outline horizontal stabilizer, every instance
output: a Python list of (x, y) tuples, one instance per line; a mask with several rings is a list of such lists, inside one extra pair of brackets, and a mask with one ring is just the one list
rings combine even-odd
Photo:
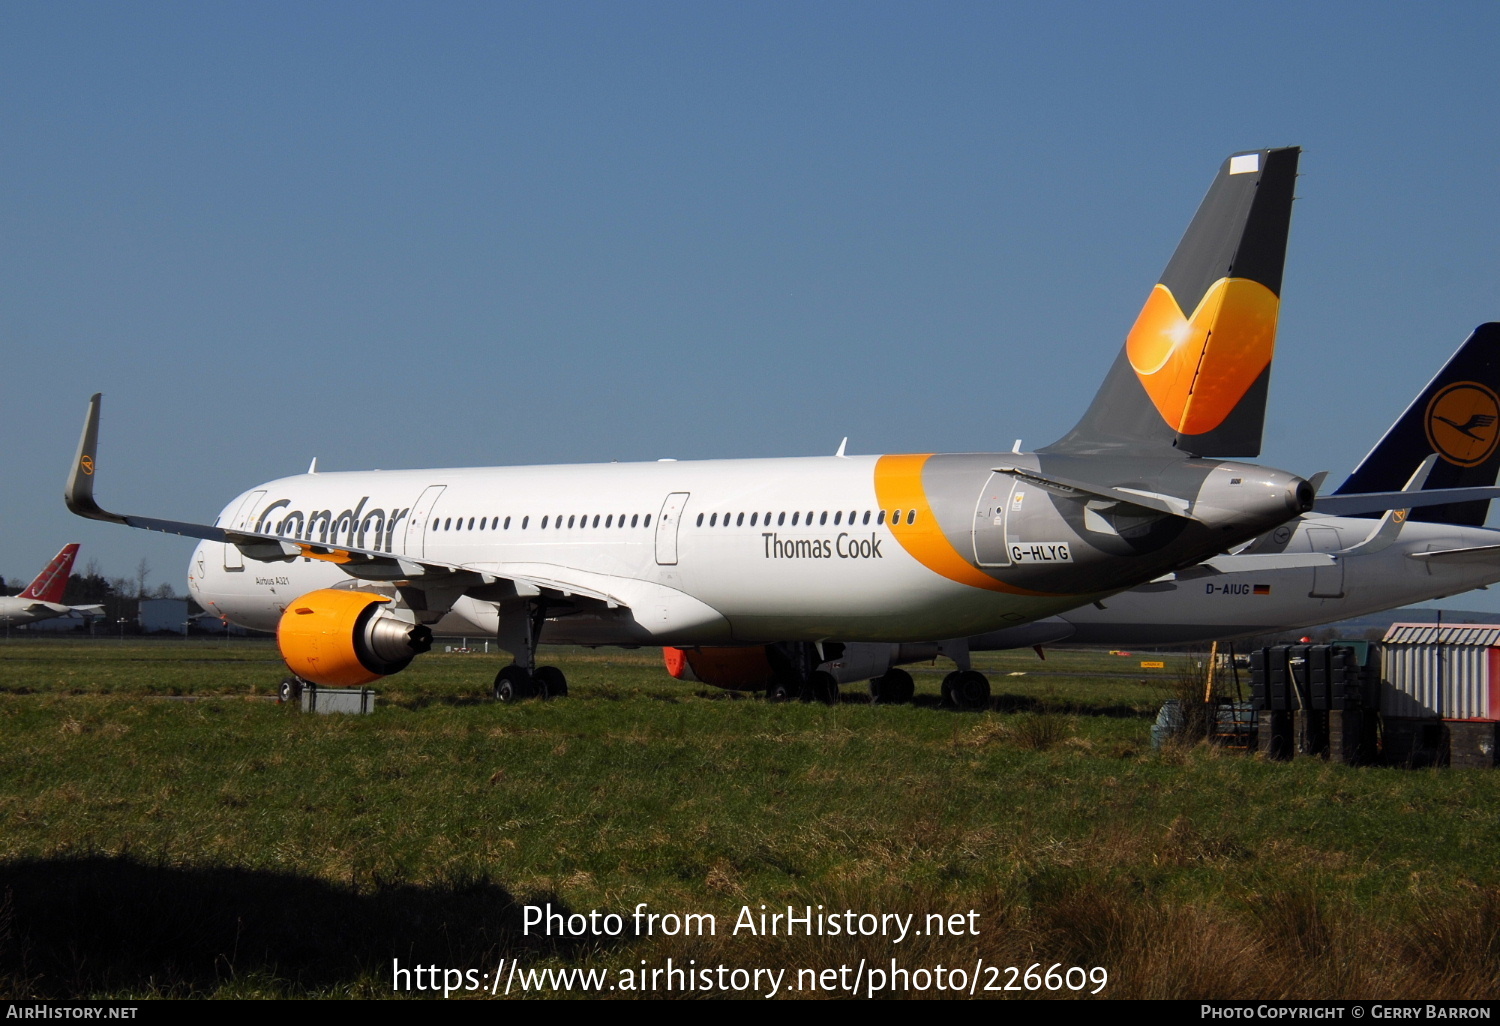
[(1037, 486), (1057, 495), (1079, 501), (1102, 500), (1134, 506), (1146, 511), (1166, 514), (1190, 520), (1197, 520), (1189, 511), (1190, 505), (1188, 501), (1179, 497), (1144, 490), (1098, 485), (1015, 467), (994, 467), (992, 472), (1004, 474)]
[(1445, 564), (1500, 564), (1500, 545), (1488, 545), (1408, 554), (1410, 558), (1426, 562)]
[(1488, 486), (1471, 488), (1429, 489), (1416, 492), (1396, 491), (1329, 495), (1316, 497), (1312, 512), (1340, 516), (1346, 516), (1397, 509), (1409, 509), (1437, 505), (1492, 499), (1500, 497), (1500, 487)]

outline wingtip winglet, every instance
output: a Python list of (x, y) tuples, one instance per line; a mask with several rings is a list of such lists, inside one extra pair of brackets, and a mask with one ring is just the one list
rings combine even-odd
[(97, 452), (100, 412), (102, 393), (94, 393), (90, 399), (85, 424), (68, 478), (64, 498), (67, 507), (75, 514), (87, 518), (124, 523), (123, 519), (102, 510), (94, 499), (93, 491), (94, 475), (97, 468)]

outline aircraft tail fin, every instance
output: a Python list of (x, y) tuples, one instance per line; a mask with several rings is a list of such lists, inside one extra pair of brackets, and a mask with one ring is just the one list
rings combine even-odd
[[(1500, 467), (1500, 323), (1488, 323), (1478, 326), (1367, 455), (1334, 494), (1395, 490), (1432, 453), (1438, 457), (1423, 486), (1424, 490), (1494, 486)], [(1488, 514), (1488, 499), (1410, 509), (1407, 520), (1482, 527)]]
[(1293, 147), (1237, 153), (1225, 161), (1160, 279), (1150, 293), (1111, 370), (1082, 419), (1067, 435), (1041, 451), (1062, 453), (1169, 452), (1206, 456), (1259, 456), (1279, 307), (1279, 299), (1300, 148)]
[(62, 549), (20, 595), (21, 598), (53, 603), (61, 603), (77, 552), (79, 548), (79, 543), (70, 543)]

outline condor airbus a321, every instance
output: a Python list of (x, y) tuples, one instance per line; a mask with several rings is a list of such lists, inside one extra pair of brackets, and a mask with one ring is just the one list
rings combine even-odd
[[(760, 674), (773, 695), (828, 678), (817, 669), (846, 643), (932, 640), (975, 635), (1053, 615), (1195, 564), (1257, 537), (1312, 507), (1314, 489), (1297, 475), (1219, 457), (1258, 455), (1299, 150), (1289, 148), (1239, 153), (1226, 160), (1090, 407), (1067, 436), (1037, 452), (803, 458), (303, 474), (261, 484), (232, 499), (214, 525), (114, 514), (96, 504), (99, 397), (94, 396), (67, 487), (66, 504), (81, 516), (202, 539), (190, 563), (190, 590), (205, 608), (251, 628), (276, 629), (282, 655), (296, 677), (323, 685), (356, 686), (400, 670), (429, 647), (432, 635), (491, 635), (515, 658), (494, 680), (496, 698), (566, 694), (563, 674), (534, 660), (538, 643), (682, 647)], [(988, 699), (988, 682), (972, 672), (955, 686), (967, 705)]]

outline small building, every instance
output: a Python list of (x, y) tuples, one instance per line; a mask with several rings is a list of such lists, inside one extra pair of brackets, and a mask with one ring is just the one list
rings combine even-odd
[(1383, 668), (1379, 710), (1386, 716), (1459, 720), (1491, 720), (1500, 718), (1500, 625), (1447, 625), (1394, 623), (1383, 638)]
[(1392, 623), (1383, 640), (1383, 666), (1380, 701), (1387, 760), (1414, 764), (1447, 763), (1456, 766), (1495, 766), (1500, 760), (1500, 625), (1449, 625)]
[(185, 632), (188, 619), (188, 604), (186, 599), (144, 599), (139, 602), (138, 622), (143, 633), (154, 633), (166, 631), (181, 634)]

